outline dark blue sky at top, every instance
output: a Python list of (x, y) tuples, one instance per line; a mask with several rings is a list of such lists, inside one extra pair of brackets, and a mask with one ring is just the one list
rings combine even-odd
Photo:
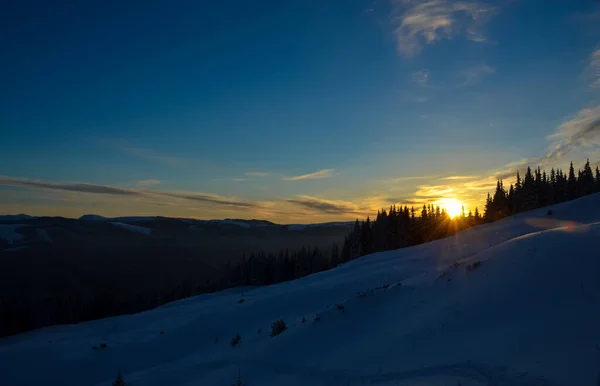
[[(469, 41), (457, 27), (453, 37), (422, 45), (422, 51), (408, 58), (399, 52), (394, 34), (394, 1), (291, 1), (57, 1), (13, 1), (3, 5), (0, 14), (2, 58), (0, 62), (0, 175), (59, 181), (77, 181), (120, 186), (142, 179), (159, 179), (165, 189), (195, 190), (256, 199), (300, 194), (315, 195), (340, 190), (367, 193), (360, 180), (444, 173), (479, 174), (520, 158), (544, 154), (548, 144), (545, 137), (590, 100), (582, 74), (599, 39), (593, 28), (577, 18), (597, 10), (593, 1), (532, 1), (488, 2), (499, 10), (483, 27), (488, 43)], [(280, 177), (312, 173), (324, 169), (335, 169), (336, 179), (305, 180), (300, 188), (276, 181), (266, 191), (234, 183), (248, 172), (267, 172)], [(427, 71), (427, 84), (416, 82), (413, 73)]]

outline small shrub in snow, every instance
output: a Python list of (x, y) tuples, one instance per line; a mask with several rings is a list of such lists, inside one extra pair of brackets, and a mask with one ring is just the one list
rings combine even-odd
[(121, 372), (122, 371), (118, 371), (118, 373), (115, 379), (113, 380), (112, 385), (113, 386), (125, 386), (127, 385)]
[(467, 271), (472, 271), (480, 267), (481, 266), (481, 262), (476, 262), (472, 264), (469, 264), (467, 267)]
[(321, 320), (320, 315), (317, 314), (314, 319), (314, 322), (319, 322)]
[(336, 304), (336, 309), (338, 309), (340, 311), (344, 312), (345, 310), (344, 306), (342, 305)]
[(554, 213), (553, 212), (552, 210), (548, 210), (546, 215), (549, 216), (550, 216)]
[(246, 299), (242, 298), (237, 302), (240, 304), (245, 302), (245, 300)]
[(107, 344), (103, 343), (101, 344), (100, 344), (99, 348), (102, 349), (103, 349), (107, 348)]
[(163, 335), (164, 333), (164, 331), (160, 331), (160, 335)]
[(287, 328), (285, 323), (283, 320), (279, 320), (275, 322), (274, 322), (271, 327), (272, 328), (271, 337), (277, 336), (286, 330), (287, 330)]
[(305, 323), (306, 321), (305, 317), (303, 317), (301, 323)]
[(98, 350), (98, 347), (97, 346), (93, 346), (92, 349), (94, 350)]
[(231, 343), (232, 347), (234, 347), (238, 345), (241, 341), (241, 336), (238, 331), (238, 333), (232, 338)]
[(441, 279), (443, 278), (452, 272), (452, 271), (460, 266), (460, 262), (456, 262), (451, 265), (451, 266), (447, 268), (438, 275), (437, 279)]

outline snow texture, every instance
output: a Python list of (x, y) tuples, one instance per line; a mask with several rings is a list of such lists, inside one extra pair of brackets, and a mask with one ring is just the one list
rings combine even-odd
[(39, 236), (40, 238), (40, 239), (46, 242), (51, 243), (53, 242), (52, 238), (50, 237), (46, 229), (37, 229), (38, 238)]
[[(267, 386), (345, 385), (512, 386), (596, 386), (600, 370), (600, 272), (597, 241), (600, 237), (600, 195), (595, 195), (552, 207), (554, 215), (547, 218), (545, 208), (466, 230), (453, 237), (410, 248), (369, 255), (331, 270), (290, 282), (259, 288), (241, 288), (184, 299), (147, 312), (72, 325), (51, 327), (0, 340), (0, 384), (13, 386), (62, 385), (109, 385), (120, 368), (129, 383), (140, 386), (181, 386), (204, 385), (231, 386), (240, 371), (244, 384)], [(275, 337), (269, 337), (271, 323), (280, 319), (285, 320), (288, 330)], [(230, 341), (238, 331), (243, 340), (234, 348)], [(91, 350), (103, 342), (106, 349)]]
[(22, 234), (16, 232), (17, 229), (23, 226), (23, 224), (0, 224), (0, 239), (6, 240), (12, 244), (18, 240), (23, 238)]
[(136, 226), (128, 224), (116, 222), (110, 222), (110, 224), (114, 225), (121, 228), (128, 230), (132, 232), (141, 233), (150, 236), (151, 234), (151, 229), (143, 227)]
[(247, 223), (238, 221), (230, 220), (212, 220), (209, 222), (220, 224), (237, 226), (243, 228), (247, 228), (245, 229), (251, 228), (251, 225)]

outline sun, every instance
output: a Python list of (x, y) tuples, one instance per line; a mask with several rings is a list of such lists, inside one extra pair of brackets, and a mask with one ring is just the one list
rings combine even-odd
[(442, 199), (441, 205), (446, 211), (451, 218), (454, 218), (462, 214), (463, 209), (463, 205), (457, 200), (453, 198)]

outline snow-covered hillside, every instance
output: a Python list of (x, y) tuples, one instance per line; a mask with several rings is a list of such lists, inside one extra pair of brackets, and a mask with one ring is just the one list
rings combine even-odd
[(0, 224), (0, 239), (6, 240), (7, 242), (11, 244), (23, 237), (23, 235), (15, 231), (23, 225), (21, 224)]
[(110, 222), (110, 224), (114, 225), (121, 228), (128, 230), (132, 232), (141, 233), (147, 235), (151, 235), (151, 229), (150, 229), (143, 227), (136, 226), (124, 223), (114, 222)]
[[(127, 381), (136, 386), (181, 385), (231, 385), (239, 371), (246, 386), (305, 385), (509, 385), (597, 385), (600, 378), (600, 194), (553, 207), (553, 216), (546, 216), (547, 209), (521, 214), (492, 224), (476, 227), (450, 238), (415, 247), (367, 256), (326, 272), (268, 287), (238, 289), (182, 300), (148, 312), (68, 326), (52, 327), (0, 340), (0, 385), (108, 385), (121, 368)], [(285, 320), (288, 330), (275, 337), (269, 337), (271, 323), (279, 319)], [(230, 341), (238, 331), (242, 338), (240, 344), (232, 348)], [(106, 348), (92, 350), (104, 343)]]

